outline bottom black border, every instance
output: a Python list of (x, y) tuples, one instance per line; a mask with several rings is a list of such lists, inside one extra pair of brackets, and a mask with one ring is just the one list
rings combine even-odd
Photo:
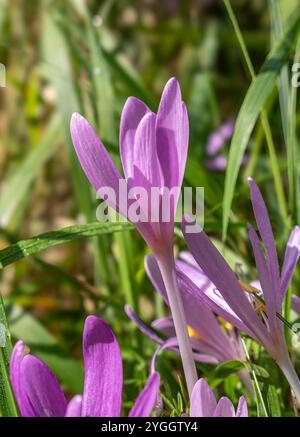
[(162, 417), (158, 418), (0, 418), (0, 423), (1, 435), (6, 431), (10, 432), (15, 431), (26, 433), (31, 433), (45, 431), (52, 433), (64, 431), (68, 432), (97, 433), (121, 434), (133, 436), (152, 432), (164, 434), (170, 432), (188, 433), (192, 435), (203, 432), (219, 431), (223, 433), (227, 431), (235, 432), (241, 437), (241, 433), (255, 431), (258, 429), (262, 432), (269, 432), (273, 427), (276, 431), (288, 432), (289, 427), (294, 428), (296, 424), (295, 421), (299, 418), (189, 418), (165, 418)]

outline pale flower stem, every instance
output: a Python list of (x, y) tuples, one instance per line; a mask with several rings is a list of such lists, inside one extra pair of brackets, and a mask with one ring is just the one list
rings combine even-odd
[(190, 398), (194, 386), (197, 381), (197, 374), (192, 352), (192, 349), (188, 333), (187, 324), (180, 291), (178, 285), (176, 275), (175, 265), (173, 255), (156, 257), (162, 276), (166, 290), (173, 319), (181, 357), (187, 386)]
[(295, 369), (289, 357), (287, 357), (287, 358), (284, 362), (280, 367), (286, 378), (289, 383), (290, 386), (293, 391), (299, 405), (300, 405), (300, 381)]

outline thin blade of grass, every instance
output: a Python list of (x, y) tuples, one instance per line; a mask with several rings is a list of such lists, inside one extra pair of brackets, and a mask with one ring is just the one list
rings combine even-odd
[(269, 385), (268, 387), (267, 398), (268, 408), (270, 412), (271, 417), (282, 417), (280, 405), (280, 400), (275, 386), (273, 385)]
[[(284, 65), (281, 70), (278, 81), (279, 98), (281, 117), (283, 132), (286, 145), (288, 142), (288, 117), (287, 115), (289, 110), (290, 102), (289, 74), (287, 65)], [(272, 45), (273, 47), (278, 39), (282, 38), (283, 33), (283, 25), (281, 15), (280, 6), (280, 2), (277, 0), (269, 0), (269, 6), (271, 18), (271, 35)]]
[[(299, 189), (298, 185), (297, 164), (297, 160), (296, 117), (297, 88), (290, 85), (292, 83), (290, 79), (287, 65), (284, 65), (281, 70), (278, 82), (280, 107), (282, 124), (287, 154), (287, 166), (289, 186), (289, 204), (293, 215), (294, 223), (298, 223), (299, 219), (299, 214), (298, 195)], [(274, 0), (269, 0), (269, 4), (272, 20), (273, 46), (277, 39), (281, 38), (283, 34), (283, 20), (279, 2)], [(300, 49), (299, 39), (298, 41), (295, 54), (294, 63), (299, 63)]]
[(61, 230), (52, 231), (41, 234), (29, 239), (23, 240), (11, 245), (8, 247), (0, 250), (0, 269), (1, 269), (23, 258), (41, 252), (49, 247), (84, 238), (108, 234), (125, 230), (133, 229), (132, 225), (128, 223), (100, 223), (96, 222), (87, 224), (72, 226), (60, 229)]
[[(225, 179), (225, 187), (223, 201), (223, 240), (227, 239), (226, 238), (232, 201), (241, 162), (243, 156), (255, 124), (259, 115), (263, 109), (267, 99), (273, 90), (282, 67), (285, 63), (287, 58), (294, 43), (300, 28), (300, 16), (293, 16), (289, 22), (285, 33), (268, 55), (258, 75), (255, 77), (253, 69), (250, 69), (251, 63), (249, 58), (247, 62), (248, 67), (252, 72), (253, 79), (242, 105), (238, 115), (235, 129), (230, 148), (228, 162)], [(286, 219), (286, 209), (280, 174), (270, 128), (265, 115), (263, 115), (263, 120), (267, 142), (269, 149), (272, 170), (276, 188), (280, 210), (284, 219)], [(230, 4), (228, 0), (223, 0), (227, 7), (232, 11)], [(245, 45), (243, 52), (245, 56), (248, 53)]]
[(245, 342), (244, 339), (241, 339), (242, 344), (245, 354), (249, 371), (253, 380), (253, 384), (255, 392), (255, 395), (257, 407), (257, 413), (258, 417), (268, 417), (268, 413), (259, 384), (256, 373), (255, 369), (255, 365), (252, 364), (250, 358), (249, 352)]
[[(71, 139), (69, 126), (72, 113), (80, 110), (80, 105), (76, 94), (75, 89), (68, 52), (68, 47), (59, 29), (51, 15), (47, 14), (45, 22), (43, 47), (45, 60), (45, 75), (54, 86), (58, 99), (58, 105), (65, 133), (66, 142), (69, 152), (71, 163), (71, 174), (75, 193), (80, 209), (84, 214), (89, 223), (95, 219), (95, 201), (93, 201), (91, 188), (81, 168), (74, 150)], [(105, 248), (102, 247), (102, 243), (96, 239), (91, 241), (94, 253), (95, 267), (95, 281), (97, 286), (101, 284), (105, 290), (109, 279), (108, 274), (107, 259), (105, 256)], [(57, 54), (56, 47), (60, 47), (59, 54)]]
[(9, 375), (9, 364), (12, 348), (9, 328), (6, 317), (5, 310), (1, 294), (0, 295), (0, 415), (7, 417), (14, 417), (18, 416), (18, 413), (13, 393), (10, 382)]
[(42, 72), (53, 86), (55, 90), (58, 102), (58, 107), (62, 122), (65, 134), (67, 146), (70, 154), (71, 164), (71, 170), (72, 180), (76, 197), (81, 210), (87, 215), (92, 216), (93, 212), (93, 206), (91, 202), (91, 192), (90, 187), (82, 171), (72, 145), (69, 126), (72, 113), (79, 110), (79, 104), (74, 90), (70, 63), (69, 63), (67, 47), (62, 37), (50, 14), (46, 14), (44, 24), (42, 47), (43, 58), (44, 62), (42, 68)]
[[(300, 219), (299, 190), (298, 152), (298, 142), (296, 130), (297, 104), (297, 87), (293, 86), (292, 81), (288, 111), (286, 117), (288, 121), (288, 131), (287, 154), (287, 160), (289, 183), (289, 192), (291, 208), (293, 215), (294, 223), (299, 225)], [(294, 59), (294, 64), (300, 63), (300, 38), (298, 38)]]

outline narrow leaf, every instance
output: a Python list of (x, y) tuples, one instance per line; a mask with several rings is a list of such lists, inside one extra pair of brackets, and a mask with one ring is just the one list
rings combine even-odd
[(99, 223), (92, 223), (67, 227), (59, 230), (47, 232), (26, 240), (20, 241), (4, 249), (0, 250), (0, 269), (23, 258), (37, 253), (48, 248), (49, 247), (88, 237), (92, 237), (107, 234), (111, 234), (115, 232), (132, 229), (133, 227), (128, 223)]
[(237, 119), (235, 131), (232, 139), (225, 179), (225, 188), (223, 202), (223, 239), (226, 239), (228, 225), (233, 196), (242, 159), (250, 137), (257, 119), (265, 104), (267, 99), (275, 87), (276, 81), (283, 65), (284, 65), (299, 31), (300, 25), (300, 17), (296, 16), (291, 19), (285, 33), (268, 55), (259, 73), (252, 82), (248, 90)]
[(273, 417), (281, 417), (281, 411), (279, 397), (276, 390), (275, 386), (271, 385), (268, 386), (267, 399), (268, 407), (270, 411), (270, 416)]
[(18, 414), (11, 386), (9, 376), (9, 363), (11, 351), (12, 350), (11, 343), (10, 334), (6, 317), (3, 301), (0, 294), (0, 415), (7, 417), (13, 417), (18, 416)]

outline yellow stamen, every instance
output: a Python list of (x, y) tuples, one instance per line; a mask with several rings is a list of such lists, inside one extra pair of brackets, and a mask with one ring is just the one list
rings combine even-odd
[(260, 294), (260, 291), (258, 289), (251, 285), (241, 280), (239, 280), (239, 283), (242, 289), (247, 292), (249, 293), (256, 294)]
[(225, 319), (220, 316), (217, 316), (218, 321), (223, 325), (226, 329), (231, 330), (234, 328), (234, 325), (233, 325), (225, 320)]
[(199, 340), (204, 340), (204, 336), (203, 338), (197, 331), (192, 328), (193, 327), (188, 326), (188, 331), (189, 337), (193, 337)]

